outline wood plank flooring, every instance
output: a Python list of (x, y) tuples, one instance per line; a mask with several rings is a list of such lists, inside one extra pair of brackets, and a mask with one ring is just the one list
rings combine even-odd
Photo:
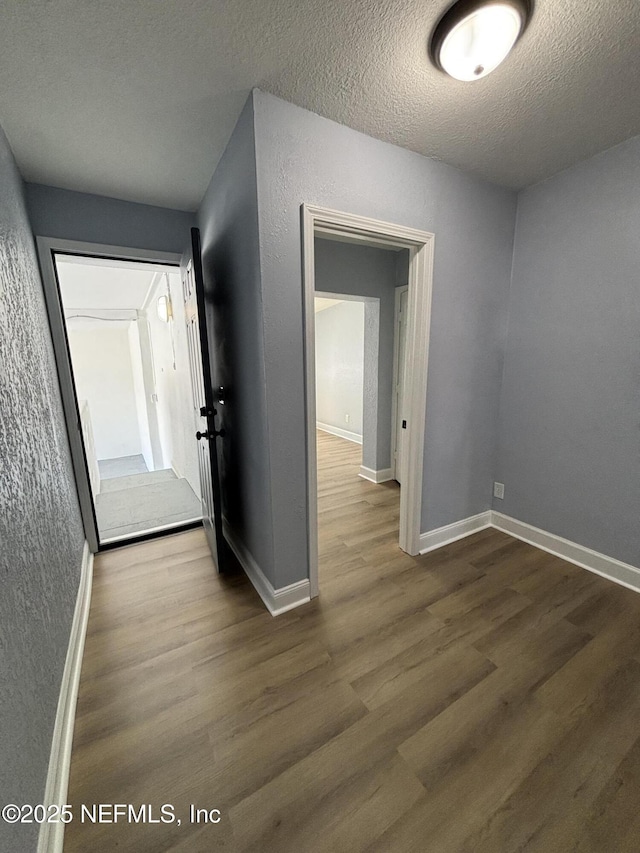
[[(79, 694), (69, 793), (76, 817), (66, 830), (66, 853), (203, 853), (214, 850), (307, 853), (368, 851), (436, 853), (555, 853), (638, 853), (640, 839), (640, 596), (491, 529), (421, 557), (411, 558), (397, 548), (399, 489), (396, 483), (374, 485), (357, 477), (360, 447), (322, 433), (319, 437), (320, 598), (274, 620), (244, 577), (215, 577), (202, 531), (194, 531), (99, 555), (95, 564), (94, 590)], [(150, 804), (157, 820), (161, 804), (172, 804), (182, 823), (82, 823), (80, 803)], [(190, 824), (189, 805), (221, 811), (218, 824)]]

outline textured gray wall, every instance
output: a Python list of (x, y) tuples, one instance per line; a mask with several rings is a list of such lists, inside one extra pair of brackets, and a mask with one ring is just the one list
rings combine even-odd
[(117, 246), (138, 248), (182, 254), (189, 242), (189, 230), (195, 223), (194, 214), (190, 213), (56, 188), (37, 184), (25, 184), (27, 207), (33, 231), (37, 235)]
[(377, 410), (374, 414), (375, 444), (363, 446), (363, 464), (374, 470), (382, 470), (391, 467), (391, 441), (392, 419), (394, 317), (398, 252), (318, 238), (315, 241), (315, 262), (316, 290), (321, 291), (366, 296), (379, 299), (379, 323), (377, 344), (374, 348), (377, 356)]
[(271, 513), (272, 485), (270, 478), (262, 313), (253, 105), (251, 97), (247, 103), (204, 197), (198, 216), (202, 242), (204, 272), (209, 306), (209, 330), (214, 347), (213, 381), (227, 388), (227, 402), (223, 410), (223, 425), (228, 432), (222, 442), (221, 465), (224, 511), (229, 524), (271, 582), (275, 583)]
[[(22, 183), (5, 138), (0, 129), (0, 573), (2, 588), (0, 607), (0, 803), (37, 803), (42, 801), (56, 711), (80, 573), (84, 537), (77, 501), (40, 278), (22, 193)], [(0, 824), (0, 850), (21, 853), (36, 849), (37, 826)]]
[(636, 566), (640, 566), (640, 461), (638, 423), (640, 408), (640, 136), (621, 145), (521, 193), (519, 200), (509, 315), (509, 326), (500, 422), (500, 449), (495, 478), (505, 483), (505, 500), (494, 500), (494, 509)]
[(495, 461), (495, 444), (516, 202), (516, 194), (474, 178), (448, 166), (366, 136), (258, 91), (254, 92), (264, 316), (265, 357), (273, 503), (274, 546), (278, 587), (308, 576), (307, 504), (302, 313), (300, 204), (308, 202), (425, 230), (436, 234), (433, 306), (424, 465), (422, 531), (427, 531), (489, 509)]

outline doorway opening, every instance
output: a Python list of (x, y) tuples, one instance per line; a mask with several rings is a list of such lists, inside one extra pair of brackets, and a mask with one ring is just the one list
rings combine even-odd
[[(318, 595), (319, 532), (318, 485), (324, 489), (321, 496), (324, 521), (347, 525), (344, 500), (387, 507), (382, 524), (396, 526), (398, 546), (409, 554), (418, 554), (421, 528), (426, 395), (434, 235), (388, 223), (307, 205), (302, 205), (304, 266), (307, 461), (310, 583), (312, 595)], [(383, 293), (372, 290), (374, 275), (364, 282), (352, 248), (375, 250), (379, 264), (391, 270)], [(375, 537), (381, 513), (372, 513), (358, 535)], [(362, 490), (363, 478), (381, 489), (372, 495), (370, 483)], [(357, 399), (361, 387), (361, 413)], [(334, 489), (337, 501), (329, 500)]]
[(38, 237), (38, 247), (82, 515), (92, 551), (203, 523), (197, 446), (194, 438), (196, 423), (179, 256), (123, 251)]
[(100, 545), (201, 520), (197, 459), (193, 438), (195, 429), (180, 275), (174, 266), (149, 266), (141, 263), (107, 260), (90, 256), (55, 253), (54, 257), (75, 389)]

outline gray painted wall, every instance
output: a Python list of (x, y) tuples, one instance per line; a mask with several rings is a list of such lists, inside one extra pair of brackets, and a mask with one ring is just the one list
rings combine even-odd
[(505, 483), (505, 500), (494, 500), (494, 509), (636, 566), (640, 566), (640, 462), (638, 422), (640, 407), (640, 278), (640, 136), (522, 192), (519, 199), (506, 359), (500, 418), (500, 449), (495, 478)]
[(368, 137), (261, 92), (254, 92), (263, 299), (265, 361), (273, 503), (273, 529), (277, 587), (308, 577), (307, 502), (302, 313), (300, 205), (307, 202), (430, 231), (436, 234), (433, 306), (424, 464), (422, 530), (427, 531), (489, 509), (496, 454), (497, 418), (511, 265), (516, 195), (443, 164)]
[(373, 447), (367, 443), (363, 448), (363, 464), (374, 470), (388, 469), (391, 465), (391, 442), (392, 420), (394, 312), (395, 308), (395, 287), (401, 260), (408, 265), (408, 252), (397, 253), (392, 251), (318, 238), (315, 241), (315, 260), (316, 290), (379, 298), (379, 326), (374, 344), (366, 347), (376, 358), (377, 387), (374, 403), (376, 408), (372, 418), (368, 418), (366, 434), (374, 433)]
[[(44, 791), (55, 716), (79, 580), (84, 538), (77, 501), (40, 278), (22, 192), (22, 182), (5, 138), (0, 129), (0, 575), (2, 582), (0, 601), (0, 797), (1, 803), (41, 803)], [(17, 853), (36, 850), (37, 825), (10, 825), (0, 821), (0, 849)]]
[[(348, 300), (320, 311), (315, 315), (316, 397), (316, 418), (319, 423), (349, 431), (362, 438), (363, 428), (363, 396), (364, 374), (365, 303)], [(349, 422), (345, 422), (345, 415), (349, 415)]]
[(117, 246), (148, 249), (182, 254), (189, 242), (189, 230), (195, 223), (194, 214), (190, 213), (56, 188), (37, 184), (26, 184), (25, 188), (28, 211), (33, 231), (37, 235)]
[(225, 516), (234, 532), (251, 554), (270, 581), (275, 584), (271, 512), (272, 490), (270, 471), (262, 314), (255, 148), (252, 99), (248, 100), (225, 152), (215, 172), (198, 213), (209, 308), (209, 330), (213, 343), (213, 384), (223, 384), (227, 390), (227, 402), (223, 410), (223, 425), (228, 433), (222, 441), (221, 468)]

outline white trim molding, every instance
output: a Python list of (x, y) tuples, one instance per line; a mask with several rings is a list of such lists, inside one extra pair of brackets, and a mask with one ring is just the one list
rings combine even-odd
[[(408, 290), (408, 285), (395, 286), (394, 303), (394, 324), (393, 347), (393, 373), (391, 449), (391, 459), (394, 478), (401, 474), (401, 464), (398, 464), (398, 448), (399, 444), (398, 425), (398, 413), (399, 393), (404, 384), (404, 365), (399, 365), (401, 320), (401, 304), (402, 294)], [(399, 377), (402, 372), (402, 378)]]
[(487, 528), (491, 526), (491, 510), (476, 515), (422, 534), (420, 538), (420, 554), (424, 554), (439, 548)]
[(301, 204), (303, 263), (305, 400), (307, 441), (307, 499), (310, 595), (318, 596), (318, 547), (315, 370), (315, 269), (314, 240), (316, 233), (349, 242), (409, 251), (408, 314), (406, 357), (411, 366), (410, 376), (405, 384), (404, 410), (402, 416), (407, 422), (401, 474), (399, 545), (407, 554), (419, 554), (422, 495), (422, 479), (425, 438), (425, 419), (433, 273), (434, 235), (408, 227), (308, 204)]
[(223, 526), (225, 538), (255, 589), (272, 616), (277, 616), (287, 611), (309, 602), (311, 597), (309, 579), (305, 579), (290, 585), (276, 589), (266, 577), (251, 554), (228, 524), (223, 518)]
[(640, 568), (625, 563), (554, 534), (548, 532), (493, 510), (489, 510), (479, 514), (422, 534), (420, 538), (420, 554), (424, 554), (485, 529), (491, 527), (627, 588), (640, 592)]
[(357, 444), (362, 445), (363, 441), (362, 435), (342, 429), (338, 427), (318, 422), (316, 422), (316, 428), (322, 431), (344, 439), (348, 440)]
[(496, 511), (491, 512), (491, 526), (507, 534), (587, 570), (597, 574), (632, 590), (640, 591), (640, 569), (566, 539), (505, 515)]
[[(48, 772), (43, 802), (46, 807), (53, 804), (62, 806), (66, 803), (68, 786), (76, 707), (84, 647), (90, 607), (93, 573), (93, 555), (90, 550), (89, 543), (85, 541), (82, 563), (81, 574), (55, 720)], [(64, 836), (64, 823), (45, 823), (41, 824), (37, 849), (38, 853), (62, 853)]]
[(364, 479), (376, 484), (383, 483), (394, 479), (394, 469), (390, 468), (378, 470), (371, 469), (362, 465), (359, 470), (359, 476)]

